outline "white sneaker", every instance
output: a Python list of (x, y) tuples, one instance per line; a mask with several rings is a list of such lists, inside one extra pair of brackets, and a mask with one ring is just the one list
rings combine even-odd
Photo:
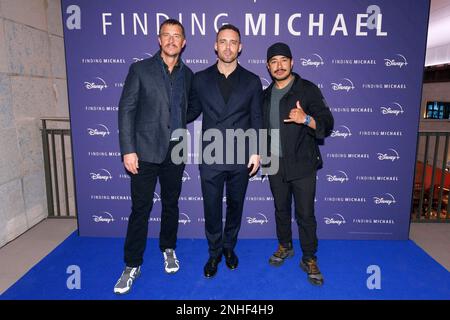
[(119, 294), (124, 294), (128, 293), (131, 289), (134, 280), (140, 276), (140, 266), (138, 267), (130, 267), (126, 266), (121, 276), (114, 287), (114, 293)]
[(176, 254), (174, 249), (165, 249), (164, 253), (163, 251), (164, 260), (165, 272), (168, 273), (176, 273), (179, 269), (179, 262), (177, 259)]

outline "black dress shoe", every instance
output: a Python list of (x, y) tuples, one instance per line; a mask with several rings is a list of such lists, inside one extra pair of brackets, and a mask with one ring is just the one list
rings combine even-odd
[(238, 266), (238, 261), (239, 261), (237, 256), (234, 252), (233, 249), (223, 249), (223, 254), (225, 258), (227, 267), (232, 270), (237, 268)]
[(214, 276), (217, 273), (218, 265), (221, 261), (221, 256), (217, 257), (210, 257), (204, 267), (204, 275), (206, 278), (210, 278)]

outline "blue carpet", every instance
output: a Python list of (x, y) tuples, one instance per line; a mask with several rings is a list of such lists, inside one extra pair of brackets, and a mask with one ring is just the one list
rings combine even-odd
[[(118, 296), (112, 293), (113, 286), (120, 275), (123, 266), (122, 257), (123, 239), (113, 238), (79, 238), (75, 232), (3, 294), (0, 300), (25, 299), (140, 299), (196, 300), (223, 299), (275, 300), (280, 299), (292, 300), (303, 299), (310, 300), (353, 299), (413, 299), (436, 300), (450, 299), (450, 274), (412, 241), (374, 241), (320, 240), (319, 245), (319, 264), (325, 278), (324, 287), (314, 287), (307, 282), (306, 276), (298, 266), (300, 249), (297, 240), (295, 245), (296, 254), (294, 258), (286, 261), (282, 267), (271, 267), (267, 262), (270, 255), (276, 247), (276, 240), (239, 240), (236, 252), (240, 259), (239, 268), (232, 271), (227, 269), (223, 260), (215, 278), (206, 280), (203, 276), (203, 266), (207, 258), (207, 245), (205, 240), (179, 239), (177, 253), (181, 266), (180, 271), (172, 276), (164, 273), (162, 259), (157, 239), (149, 239), (141, 276), (135, 283), (132, 292), (124, 296)], [(67, 278), (71, 275), (66, 272), (69, 265), (78, 265), (81, 271), (81, 289), (69, 290), (66, 285)], [(369, 275), (366, 268), (371, 265), (378, 265), (381, 271), (381, 289), (369, 290), (366, 285)]]

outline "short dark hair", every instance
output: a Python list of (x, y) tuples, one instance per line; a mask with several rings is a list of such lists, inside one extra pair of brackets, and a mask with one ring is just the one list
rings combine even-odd
[(241, 37), (239, 28), (231, 24), (224, 24), (226, 25), (222, 25), (218, 31), (216, 36), (216, 40), (218, 39), (218, 35), (221, 31), (226, 30), (230, 30), (234, 31), (238, 34), (239, 38), (239, 42), (241, 38)]
[(170, 18), (161, 23), (159, 30), (161, 30), (164, 25), (175, 25), (179, 26), (182, 30), (182, 35), (184, 39), (185, 37), (185, 32), (184, 27), (178, 20), (171, 18)]

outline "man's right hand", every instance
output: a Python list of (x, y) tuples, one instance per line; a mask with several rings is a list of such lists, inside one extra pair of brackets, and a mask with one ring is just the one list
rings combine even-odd
[(136, 153), (128, 153), (130, 154), (125, 154), (123, 158), (124, 160), (124, 165), (126, 169), (130, 172), (137, 175), (139, 167), (138, 161), (138, 157)]

